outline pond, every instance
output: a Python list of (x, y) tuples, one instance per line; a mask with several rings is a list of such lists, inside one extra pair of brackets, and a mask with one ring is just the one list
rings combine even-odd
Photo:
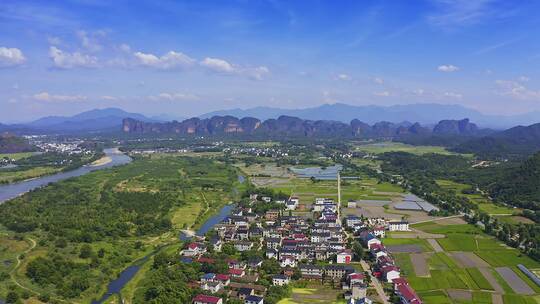
[(294, 174), (301, 178), (311, 178), (311, 177), (322, 180), (337, 180), (337, 173), (342, 170), (343, 166), (339, 164), (337, 165), (331, 166), (323, 168), (321, 167), (316, 167), (298, 168), (292, 167), (288, 169), (294, 173)]

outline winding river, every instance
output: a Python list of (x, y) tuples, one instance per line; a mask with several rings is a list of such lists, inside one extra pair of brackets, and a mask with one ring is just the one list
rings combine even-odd
[(32, 190), (45, 186), (51, 183), (86, 174), (93, 171), (112, 167), (129, 163), (132, 159), (128, 156), (124, 154), (116, 148), (104, 149), (105, 156), (101, 159), (104, 161), (99, 161), (94, 165), (86, 165), (76, 169), (69, 171), (41, 177), (10, 184), (0, 186), (0, 204), (6, 201), (14, 198)]

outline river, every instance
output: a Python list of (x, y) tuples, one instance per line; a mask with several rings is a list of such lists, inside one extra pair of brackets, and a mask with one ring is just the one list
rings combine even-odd
[[(128, 282), (130, 282), (137, 273), (142, 265), (144, 261), (157, 252), (157, 250), (149, 255), (139, 260), (132, 265), (123, 270), (119, 275), (117, 279), (111, 281), (107, 287), (107, 291), (105, 295), (103, 295), (101, 299), (92, 302), (92, 304), (101, 304), (105, 302), (109, 297), (115, 294), (120, 294), (121, 291)], [(197, 230), (196, 235), (199, 236), (203, 236), (211, 229), (217, 224), (221, 222), (228, 216), (229, 216), (236, 205), (230, 204), (223, 207), (222, 208), (219, 213), (215, 215), (210, 218)], [(180, 236), (180, 240), (185, 241), (191, 239), (181, 232)]]
[(32, 190), (45, 186), (51, 183), (86, 174), (93, 171), (129, 163), (132, 159), (128, 156), (124, 154), (116, 148), (104, 149), (105, 159), (110, 158), (110, 161), (95, 165), (86, 165), (76, 169), (69, 171), (41, 177), (10, 184), (0, 186), (0, 204), (6, 201), (14, 198)]

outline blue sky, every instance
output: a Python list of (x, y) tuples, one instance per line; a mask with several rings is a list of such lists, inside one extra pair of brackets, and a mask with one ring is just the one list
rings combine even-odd
[(165, 114), (184, 117), (221, 109), (262, 106), (300, 108), (338, 102), (356, 105), (385, 105), (419, 103), (461, 104), (487, 113), (512, 114), (540, 109), (540, 1), (444, 0), (406, 1), (248, 1), (118, 1), (96, 0), (50, 1), (17, 1), (3, 0), (0, 6), (0, 122), (23, 121), (46, 115), (67, 115), (94, 108), (117, 107), (150, 115)]

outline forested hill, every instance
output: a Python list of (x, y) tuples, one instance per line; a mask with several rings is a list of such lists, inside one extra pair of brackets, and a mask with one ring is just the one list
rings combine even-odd
[(0, 153), (13, 153), (24, 152), (35, 151), (35, 147), (29, 144), (27, 140), (23, 138), (14, 136), (6, 133), (4, 134), (0, 134)]
[(472, 139), (455, 147), (455, 152), (468, 153), (473, 153), (486, 158), (522, 158), (530, 155), (540, 150), (540, 123), (539, 123), (528, 126), (519, 126), (500, 132), (489, 135), (484, 137)]
[(491, 195), (500, 201), (509, 202), (513, 205), (534, 210), (540, 210), (540, 152), (538, 152), (521, 164), (518, 168), (511, 170), (498, 182), (493, 184), (490, 190)]

